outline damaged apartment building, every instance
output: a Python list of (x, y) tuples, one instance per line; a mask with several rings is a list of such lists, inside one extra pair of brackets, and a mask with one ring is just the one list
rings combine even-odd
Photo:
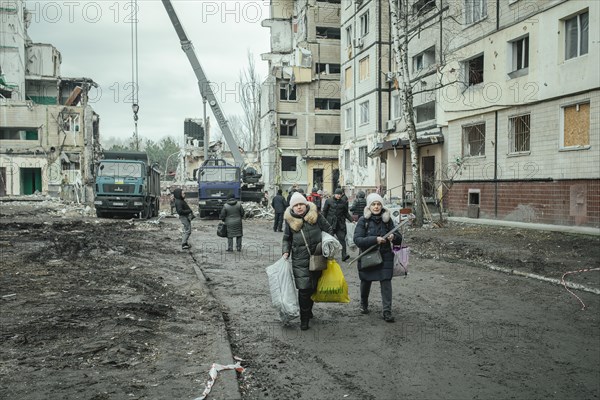
[(6, 3), (0, 10), (1, 23), (0, 30), (0, 196), (16, 196), (38, 194), (57, 196), (73, 201), (86, 202), (93, 200), (93, 166), (99, 151), (99, 118), (88, 103), (89, 91), (98, 86), (89, 78), (65, 78), (60, 75), (61, 53), (50, 44), (33, 43), (26, 32), (30, 19), (23, 0)]
[(269, 74), (262, 86), (260, 156), (266, 189), (271, 193), (281, 188), (285, 193), (294, 184), (308, 192), (314, 188), (331, 194), (339, 183), (338, 151), (341, 140), (340, 127), (340, 1), (292, 0), (270, 2), (270, 19), (263, 21), (263, 26), (270, 28), (271, 52), (262, 55), (262, 59), (269, 62)]

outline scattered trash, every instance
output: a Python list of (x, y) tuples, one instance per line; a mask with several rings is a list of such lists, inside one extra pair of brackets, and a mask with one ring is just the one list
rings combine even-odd
[(206, 386), (201, 396), (193, 400), (204, 400), (211, 391), (219, 372), (225, 370), (234, 370), (237, 372), (241, 373), (245, 371), (245, 368), (241, 366), (240, 361), (244, 361), (238, 357), (233, 358), (239, 361), (234, 364), (224, 365), (213, 363), (211, 368), (209, 372), (209, 379), (206, 384)]

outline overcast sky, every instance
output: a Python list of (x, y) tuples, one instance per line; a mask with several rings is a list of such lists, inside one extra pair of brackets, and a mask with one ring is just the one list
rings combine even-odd
[[(132, 1), (103, 0), (99, 1), (26, 1), (27, 7), (33, 15), (28, 32), (32, 42), (53, 44), (62, 54), (61, 75), (65, 77), (84, 77), (93, 79), (100, 87), (92, 95), (92, 106), (101, 119), (101, 137), (129, 138), (134, 131), (131, 103), (132, 61), (131, 35)], [(141, 137), (157, 141), (168, 135), (183, 142), (183, 120), (189, 117), (202, 118), (203, 107), (197, 84), (197, 80), (161, 1), (157, 0), (138, 0), (138, 37), (139, 111), (138, 132)], [(221, 1), (173, 0), (173, 5), (195, 49), (207, 77), (222, 90), (222, 95), (217, 94), (225, 113), (229, 115), (242, 113), (237, 92), (240, 71), (248, 66), (247, 51), (253, 52), (261, 79), (266, 77), (267, 63), (260, 60), (260, 54), (269, 52), (269, 29), (261, 26), (261, 21), (269, 17), (268, 1), (260, 0)], [(208, 113), (214, 121), (208, 106)]]

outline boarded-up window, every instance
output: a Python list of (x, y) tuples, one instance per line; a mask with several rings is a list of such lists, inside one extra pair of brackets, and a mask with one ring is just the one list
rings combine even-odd
[(353, 76), (352, 75), (352, 67), (349, 67), (345, 69), (344, 80), (345, 80), (344, 83), (346, 89), (348, 89), (352, 87)]
[(563, 107), (563, 147), (589, 146), (590, 142), (590, 137), (589, 133), (590, 125), (590, 103), (580, 103), (574, 105)]
[(359, 80), (362, 81), (366, 80), (369, 76), (369, 57), (367, 56), (359, 61)]

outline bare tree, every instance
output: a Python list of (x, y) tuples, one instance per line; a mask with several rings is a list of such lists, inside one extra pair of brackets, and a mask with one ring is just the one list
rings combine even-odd
[(244, 116), (234, 115), (228, 119), (230, 129), (239, 148), (245, 151), (250, 150), (253, 145), (251, 136), (245, 124), (245, 120)]
[(257, 73), (253, 54), (249, 50), (247, 56), (248, 62), (248, 66), (240, 72), (240, 96), (243, 113), (243, 125), (250, 138), (251, 146), (246, 149), (257, 152), (258, 148), (258, 143), (260, 128), (260, 107), (261, 87), (260, 83), (261, 79), (258, 73)]
[(411, 40), (419, 37), (423, 30), (429, 28), (436, 19), (429, 15), (425, 23), (419, 17), (428, 11), (435, 10), (435, 17), (455, 20), (449, 16), (445, 16), (443, 7), (437, 8), (435, 0), (389, 0), (391, 30), (393, 45), (393, 60), (395, 64), (397, 73), (395, 77), (400, 95), (402, 107), (402, 116), (404, 120), (409, 141), (411, 161), (414, 201), (415, 226), (422, 226), (424, 213), (423, 194), (423, 183), (421, 177), (420, 155), (417, 140), (416, 120), (413, 104), (414, 96), (425, 92), (434, 92), (445, 86), (456, 83), (456, 80), (442, 77), (441, 71), (446, 60), (440, 55), (437, 66), (438, 80), (434, 86), (424, 89), (420, 87), (415, 90), (415, 86), (420, 80), (412, 79), (408, 53)]

